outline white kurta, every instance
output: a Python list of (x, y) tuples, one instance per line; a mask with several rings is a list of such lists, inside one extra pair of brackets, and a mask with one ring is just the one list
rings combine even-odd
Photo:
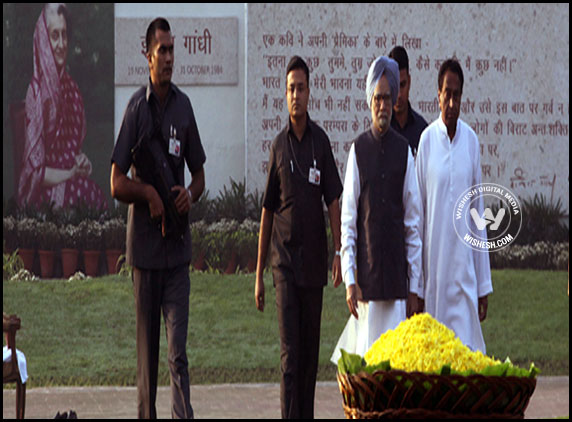
[[(331, 357), (331, 361), (336, 364), (341, 354), (341, 347), (348, 352), (363, 355), (379, 337), (383, 333), (389, 329), (393, 329), (402, 321), (406, 319), (406, 300), (397, 300), (358, 302), (358, 319), (351, 315)], [(357, 220), (360, 191), (360, 180), (354, 144), (352, 144), (348, 157), (345, 178), (341, 214), (341, 267), (344, 283), (348, 286), (355, 284), (356, 260)], [(411, 292), (420, 295), (418, 289), (421, 284), (422, 250), (420, 229), (421, 221), (421, 205), (415, 172), (415, 163), (411, 152), (408, 147), (408, 159), (403, 188), (403, 195), (405, 242), (407, 254), (408, 272)]]
[[(475, 251), (461, 241), (457, 235), (453, 222), (453, 215), (455, 204), (463, 192), (470, 187), (481, 183), (480, 149), (478, 139), (473, 130), (464, 122), (458, 119), (455, 137), (451, 143), (446, 128), (440, 115), (439, 118), (427, 127), (421, 135), (416, 161), (416, 170), (423, 211), (423, 278), (424, 286), (420, 289), (425, 300), (425, 310), (454, 331), (461, 341), (473, 350), (486, 351), (478, 314), (478, 298), (492, 293), (492, 285), (488, 253)], [(477, 206), (479, 215), (483, 215), (483, 200), (480, 196)]]
[[(26, 359), (24, 353), (17, 349), (16, 350), (17, 358), (20, 375), (22, 383), (26, 383), (28, 378), (27, 370), (27, 366)], [(8, 346), (3, 346), (3, 362), (6, 363), (11, 362), (12, 356), (12, 349), (9, 349)]]

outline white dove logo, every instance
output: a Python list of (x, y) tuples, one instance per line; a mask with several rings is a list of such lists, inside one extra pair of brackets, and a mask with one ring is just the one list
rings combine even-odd
[(479, 216), (477, 209), (473, 208), (470, 209), (470, 214), (479, 231), (485, 229), (487, 225), (491, 224), (490, 226), (490, 230), (497, 230), (499, 227), (505, 214), (505, 209), (501, 207), (498, 212), (496, 216), (494, 216), (492, 210), (487, 207), (484, 212), (483, 217)]

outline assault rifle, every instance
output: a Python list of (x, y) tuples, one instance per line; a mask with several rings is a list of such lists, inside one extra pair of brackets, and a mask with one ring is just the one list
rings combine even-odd
[(164, 238), (180, 239), (184, 234), (188, 225), (188, 212), (183, 215), (178, 213), (175, 203), (178, 192), (172, 192), (170, 188), (180, 184), (177, 179), (177, 173), (176, 168), (167, 150), (166, 142), (161, 134), (160, 130), (156, 130), (151, 137), (146, 134), (142, 135), (135, 146), (131, 151), (132, 159), (136, 169), (136, 174), (145, 182), (153, 186), (162, 200), (165, 211), (165, 217)]

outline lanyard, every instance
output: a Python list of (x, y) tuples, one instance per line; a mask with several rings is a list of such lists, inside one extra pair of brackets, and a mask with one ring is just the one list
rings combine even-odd
[[(306, 177), (303, 173), (301, 168), (297, 160), (293, 147), (290, 133), (288, 133), (288, 135), (289, 143), (292, 155), (294, 159), (294, 162), (296, 165), (296, 167), (302, 178)], [(312, 153), (314, 170), (316, 167), (316, 162), (314, 148), (313, 137), (311, 136)], [(291, 161), (290, 159), (291, 172), (294, 173), (294, 167), (292, 159)]]

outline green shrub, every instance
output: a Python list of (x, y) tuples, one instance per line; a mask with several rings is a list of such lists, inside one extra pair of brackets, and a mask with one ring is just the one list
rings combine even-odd
[(37, 230), (37, 236), (38, 248), (42, 250), (49, 250), (54, 251), (60, 248), (60, 239), (61, 241), (60, 233), (57, 226), (50, 221), (44, 221), (38, 223)]
[(34, 249), (37, 245), (37, 241), (38, 227), (39, 223), (37, 219), (31, 218), (23, 218), (17, 221), (17, 247), (20, 248)]
[(13, 216), (3, 217), (3, 232), (4, 250), (12, 251), (18, 247), (18, 242), (17, 221)]
[(237, 231), (239, 226), (238, 222), (234, 220), (223, 219), (210, 225), (207, 230), (206, 237), (207, 246), (206, 261), (209, 268), (213, 270), (224, 271), (231, 257), (233, 252), (236, 252), (237, 240)]
[(191, 224), (200, 221), (204, 221), (208, 223), (212, 223), (215, 219), (214, 213), (213, 202), (209, 197), (209, 191), (205, 190), (202, 194), (197, 202), (193, 203), (191, 210), (189, 214), (189, 221)]
[(208, 224), (203, 219), (198, 221), (194, 222), (190, 225), (191, 235), (191, 246), (192, 256), (191, 261), (194, 263), (201, 254), (207, 255), (208, 249), (208, 236), (207, 238)]
[(3, 280), (9, 279), (20, 271), (24, 268), (23, 262), (19, 255), (17, 250), (16, 250), (9, 254), (3, 253)]
[(84, 220), (79, 224), (80, 238), (80, 248), (84, 250), (101, 250), (103, 247), (103, 224), (102, 224), (95, 220)]
[(548, 270), (566, 270), (569, 262), (569, 243), (550, 243), (542, 241), (529, 245), (521, 245), (515, 244), (490, 254), (489, 255), (492, 268), (498, 269), (505, 268), (525, 269)]
[[(524, 245), (531, 245), (537, 242), (568, 242), (569, 238), (569, 227), (563, 222), (567, 220), (567, 215), (559, 198), (556, 202), (549, 201), (542, 195), (535, 194), (534, 198), (521, 199), (522, 224), (519, 233), (514, 242), (515, 244)], [(516, 233), (518, 229), (518, 219), (512, 219), (509, 229), (509, 233)], [(498, 204), (493, 204), (490, 208), (496, 216), (502, 203)], [(491, 238), (491, 233), (487, 233), (488, 237)]]
[(563, 209), (560, 197), (556, 203), (547, 201), (544, 195), (535, 194), (534, 198), (522, 200), (523, 216), (523, 223), (517, 241), (518, 244), (531, 244), (542, 241), (551, 242), (568, 242), (569, 238), (569, 229), (563, 222), (567, 216)]
[(240, 225), (238, 231), (236, 232), (237, 236), (237, 245), (236, 245), (239, 256), (239, 261), (241, 268), (247, 268), (249, 261), (255, 260), (256, 263), (258, 250), (258, 235), (260, 224), (256, 221), (249, 219), (245, 219)]
[(222, 191), (219, 192), (219, 196), (215, 199), (213, 205), (217, 219), (224, 219), (235, 220), (241, 223), (247, 216), (247, 203), (245, 186), (245, 182), (237, 183), (230, 177), (231, 187), (229, 190), (225, 185)]
[(218, 221), (224, 219), (235, 220), (240, 223), (248, 218), (256, 221), (260, 220), (262, 209), (262, 196), (257, 190), (247, 195), (245, 182), (237, 182), (230, 178), (231, 186), (229, 190), (225, 185), (223, 191), (219, 191), (218, 197), (214, 199), (212, 204), (214, 221)]

